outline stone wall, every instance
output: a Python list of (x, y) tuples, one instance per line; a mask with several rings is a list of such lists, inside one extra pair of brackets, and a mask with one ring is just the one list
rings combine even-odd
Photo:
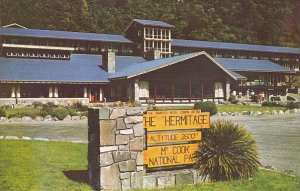
[(177, 184), (184, 184), (200, 182), (203, 180), (196, 171), (191, 169), (168, 171), (163, 171), (148, 173), (146, 172), (146, 168), (143, 164), (143, 151), (145, 147), (145, 134), (142, 122), (142, 116), (146, 109), (145, 107), (130, 107), (126, 108), (89, 108), (88, 125), (89, 125), (88, 136), (88, 159), (89, 177), (91, 185), (97, 190), (123, 190), (147, 188), (162, 186), (171, 186)]
[[(85, 105), (86, 105), (89, 103), (89, 99), (87, 98), (19, 98), (16, 100), (17, 99), (15, 98), (0, 98), (0, 106), (8, 105), (18, 107), (23, 107), (29, 105), (30, 105), (34, 102), (40, 102), (45, 103), (52, 102), (56, 104), (57, 105), (62, 105), (66, 106), (74, 104), (72, 103), (80, 102)], [(18, 104), (16, 104), (16, 102), (17, 100)]]

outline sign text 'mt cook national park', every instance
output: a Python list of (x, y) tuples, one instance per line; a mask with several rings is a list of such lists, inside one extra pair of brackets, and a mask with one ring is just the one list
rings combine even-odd
[(173, 110), (169, 111), (148, 111), (143, 117), (143, 124), (146, 131), (146, 140), (147, 150), (144, 151), (144, 163), (148, 168), (159, 167), (194, 164), (195, 162), (194, 156), (194, 152), (198, 149), (198, 145), (197, 141), (201, 140), (201, 133), (199, 130), (203, 128), (209, 128), (210, 120), (210, 116), (208, 112), (202, 112), (199, 110)]

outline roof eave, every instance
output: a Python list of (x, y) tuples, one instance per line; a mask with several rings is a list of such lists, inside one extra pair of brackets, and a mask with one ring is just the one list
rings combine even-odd
[(267, 70), (250, 70), (236, 69), (229, 69), (236, 72), (264, 72), (277, 73), (275, 72), (280, 73), (297, 73), (294, 71), (281, 71)]
[[(134, 42), (130, 41), (130, 40), (123, 36), (126, 40), (127, 41), (115, 40), (108, 40), (96, 39), (92, 39), (76, 38), (61, 37), (57, 36), (56, 37), (52, 36), (38, 36), (30, 35), (26, 35), (27, 37), (38, 38), (45, 38), (54, 39), (71, 40), (77, 40), (86, 41), (103, 42), (119, 43), (134, 44)], [(25, 35), (17, 34), (0, 34), (0, 36), (9, 36), (7, 37), (14, 36), (21, 37)], [(63, 32), (67, 32), (69, 31), (65, 31)]]
[(227, 69), (222, 66), (208, 54), (204, 51), (202, 51), (200, 52), (194, 53), (190, 56), (176, 60), (169, 63), (165, 64), (152, 68), (149, 69), (144, 71), (138, 72), (135, 73), (130, 75), (119, 77), (113, 78), (109, 78), (110, 80), (123, 79), (128, 79), (148, 73), (159, 69), (164, 68), (171, 65), (193, 58), (198, 56), (203, 55), (207, 56), (210, 60), (220, 68), (231, 77), (235, 80), (238, 80), (238, 78), (227, 71)]
[(111, 82), (108, 81), (88, 81), (80, 82), (64, 81), (55, 81), (39, 80), (0, 80), (0, 83), (39, 83), (48, 84), (46, 83), (53, 84), (107, 84)]

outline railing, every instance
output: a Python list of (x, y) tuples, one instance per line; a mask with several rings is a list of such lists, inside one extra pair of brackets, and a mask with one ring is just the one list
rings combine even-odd
[[(260, 87), (264, 86), (262, 87), (268, 87), (266, 86), (270, 87), (274, 87), (275, 86), (272, 82), (272, 84), (267, 82), (257, 82), (253, 81), (255, 82), (248, 82), (241, 84), (239, 84), (240, 88), (241, 86), (244, 87)], [(280, 86), (287, 86), (285, 82), (279, 82), (275, 85)]]
[(167, 104), (181, 104), (194, 103), (204, 101), (208, 101), (217, 102), (224, 101), (224, 97), (205, 97), (201, 98), (140, 98), (141, 103), (150, 103)]

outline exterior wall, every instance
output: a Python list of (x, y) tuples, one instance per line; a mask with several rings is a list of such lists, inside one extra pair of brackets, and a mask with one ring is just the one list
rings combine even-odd
[(171, 186), (177, 184), (187, 184), (201, 182), (203, 181), (202, 177), (193, 169), (192, 169), (152, 172), (147, 172), (143, 159), (143, 152), (145, 148), (145, 134), (142, 122), (143, 118), (142, 114), (146, 111), (146, 107), (134, 107), (130, 108), (90, 108), (88, 120), (89, 127), (88, 134), (88, 159), (89, 179), (92, 186), (97, 190), (121, 190), (138, 189), (165, 186)]
[(83, 97), (87, 99), (91, 102), (102, 102), (106, 99), (110, 99), (109, 91), (111, 85), (109, 84), (102, 85), (78, 84), (37, 84), (31, 83), (33, 84), (27, 84), (0, 84), (0, 99), (5, 98), (12, 98), (12, 100), (18, 98), (18, 100), (34, 100), (49, 100), (52, 98), (55, 100), (70, 100), (72, 103), (72, 100), (83, 100)]
[(144, 48), (143, 37), (144, 30), (143, 26), (138, 23), (134, 22), (127, 30), (125, 34), (125, 37), (132, 41), (136, 43), (137, 45), (134, 50), (134, 52), (138, 55), (143, 55), (144, 51), (143, 53)]
[[(168, 57), (172, 54), (171, 47), (171, 29), (170, 29), (163, 27), (144, 26), (136, 22), (133, 22), (126, 31), (125, 36), (126, 37), (136, 43), (137, 43), (137, 47), (136, 52), (140, 55), (145, 55), (145, 53), (152, 49), (160, 50), (161, 52), (161, 57)], [(163, 36), (168, 36), (168, 38), (163, 38)]]
[(18, 105), (18, 107), (22, 107), (25, 106), (30, 105), (34, 102), (40, 102), (45, 103), (52, 102), (57, 105), (62, 105), (66, 106), (74, 104), (72, 103), (80, 102), (83, 104), (87, 105), (89, 103), (89, 99), (87, 98), (17, 98), (19, 99), (13, 98), (0, 98), (0, 106), (9, 105)]

